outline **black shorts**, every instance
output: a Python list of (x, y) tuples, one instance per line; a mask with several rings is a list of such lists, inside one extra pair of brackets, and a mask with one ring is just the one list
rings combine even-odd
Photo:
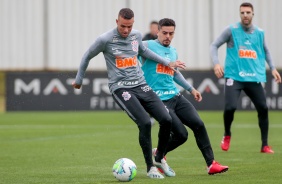
[(127, 113), (132, 120), (133, 120), (138, 124), (144, 122), (150, 122), (150, 118), (148, 114), (148, 113), (152, 115), (159, 123), (163, 116), (169, 116), (168, 110), (165, 107), (163, 103), (160, 99), (150, 87), (146, 84), (132, 88), (120, 88), (114, 91), (112, 95), (114, 99), (121, 108), (122, 109), (127, 112)]
[(245, 93), (251, 100), (254, 104), (257, 109), (263, 108), (267, 108), (265, 92), (260, 82), (242, 82), (227, 78), (225, 84), (225, 109), (236, 109), (237, 105), (241, 92), (242, 91), (246, 92)]

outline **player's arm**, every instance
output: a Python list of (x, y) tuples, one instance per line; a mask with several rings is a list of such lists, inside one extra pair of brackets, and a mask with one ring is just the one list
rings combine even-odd
[[(142, 66), (145, 62), (147, 58), (144, 57), (140, 55), (138, 55), (138, 59), (141, 63)], [(142, 41), (143, 45), (146, 47), (148, 47), (148, 42), (146, 41)]]
[(184, 77), (180, 72), (175, 72), (174, 75), (173, 79), (175, 82), (186, 90), (190, 92), (194, 97), (195, 100), (199, 102), (203, 99), (202, 98), (201, 93), (197, 91), (194, 87), (187, 82)]
[(85, 73), (91, 59), (97, 55), (104, 50), (104, 45), (105, 45), (101, 37), (98, 37), (96, 40), (85, 53), (82, 58), (77, 74), (75, 80), (72, 84), (74, 88), (80, 89)]
[(220, 64), (218, 57), (218, 48), (232, 39), (232, 35), (231, 30), (229, 27), (226, 27), (219, 37), (215, 40), (214, 40), (210, 46), (210, 53), (212, 60), (212, 61), (214, 65), (214, 71), (215, 75), (219, 78), (223, 77), (224, 71), (223, 72), (223, 68)]
[(265, 58), (268, 65), (271, 71), (276, 68), (274, 66), (273, 64), (271, 55), (266, 43), (265, 39), (264, 37), (263, 46), (265, 53)]
[(264, 38), (263, 48), (264, 46), (265, 56), (267, 58), (265, 58), (268, 65), (272, 73), (272, 74), (275, 79), (275, 80), (277, 83), (281, 83), (281, 77), (277, 70), (276, 69), (273, 64), (271, 55), (269, 50), (265, 41), (265, 40)]

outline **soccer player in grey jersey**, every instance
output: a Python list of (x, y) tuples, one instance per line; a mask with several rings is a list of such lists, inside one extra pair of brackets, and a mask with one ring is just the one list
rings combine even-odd
[(158, 146), (158, 153), (155, 159), (159, 167), (161, 167), (164, 171), (165, 175), (170, 176), (175, 176), (174, 171), (170, 168), (166, 162), (162, 162), (170, 136), (171, 124), (171, 118), (167, 110), (159, 98), (146, 83), (142, 70), (137, 59), (137, 54), (146, 57), (173, 68), (179, 67), (185, 69), (185, 64), (180, 61), (170, 62), (157, 55), (145, 47), (142, 43), (142, 36), (139, 31), (132, 29), (134, 21), (134, 14), (132, 10), (128, 8), (122, 8), (119, 13), (116, 21), (117, 27), (99, 36), (90, 48), (86, 52), (83, 57), (73, 85), (74, 88), (80, 88), (82, 84), (82, 81), (90, 60), (102, 51), (103, 53), (107, 67), (109, 82), (109, 88), (115, 101), (128, 115), (137, 125), (139, 129), (139, 143), (142, 149), (147, 167), (147, 176), (150, 178), (155, 178), (159, 179), (164, 178), (153, 164), (152, 156), (151, 125), (150, 119), (148, 113), (150, 113), (160, 124)]
[[(219, 78), (226, 77), (225, 90), (224, 124), (225, 131), (221, 144), (221, 149), (227, 152), (230, 146), (231, 132), (231, 126), (239, 97), (242, 89), (254, 104), (258, 113), (259, 125), (261, 133), (261, 139), (262, 143), (261, 150), (262, 153), (275, 153), (268, 145), (268, 130), (269, 126), (268, 113), (265, 94), (261, 82), (266, 82), (265, 67), (265, 61), (267, 62), (277, 83), (281, 83), (281, 78), (274, 66), (267, 46), (265, 42), (264, 34), (263, 30), (252, 24), (252, 19), (254, 15), (253, 6), (251, 3), (242, 3), (240, 6), (240, 12), (241, 22), (236, 23), (227, 27), (219, 37), (211, 45), (211, 55), (214, 65), (214, 69), (215, 75)], [(227, 44), (227, 51), (224, 71), (218, 60), (217, 49), (226, 42)]]

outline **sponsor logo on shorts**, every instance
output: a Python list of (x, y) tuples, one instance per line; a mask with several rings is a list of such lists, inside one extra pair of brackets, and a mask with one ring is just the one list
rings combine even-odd
[(131, 98), (131, 94), (130, 96), (129, 92), (125, 91), (124, 93), (123, 91), (122, 97), (123, 97), (125, 101), (127, 101)]
[(132, 58), (116, 58), (116, 67), (119, 68), (125, 68), (137, 66), (137, 57), (135, 56)]
[(174, 74), (174, 70), (173, 70), (169, 67), (162, 64), (157, 64), (156, 68), (156, 72), (161, 74), (165, 74), (173, 76)]
[(239, 53), (239, 57), (241, 58), (245, 58), (256, 59), (257, 57), (257, 53), (255, 51), (251, 50), (246, 50), (240, 49), (238, 55)]
[(147, 92), (151, 90), (151, 89), (152, 88), (147, 85), (140, 88), (145, 92)]

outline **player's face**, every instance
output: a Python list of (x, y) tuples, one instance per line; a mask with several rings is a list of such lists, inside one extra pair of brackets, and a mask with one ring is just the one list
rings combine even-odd
[(248, 27), (250, 24), (251, 26), (253, 16), (254, 14), (251, 7), (240, 7), (240, 11), (241, 23), (244, 25)]
[(156, 24), (151, 24), (150, 29), (151, 34), (153, 35), (157, 35), (158, 31), (158, 25)]
[(129, 35), (133, 27), (134, 19), (134, 17), (130, 19), (125, 19), (120, 16), (119, 16), (117, 20), (116, 19), (117, 27), (118, 31), (121, 36), (125, 38)]
[(158, 39), (162, 45), (167, 46), (169, 46), (174, 36), (175, 31), (175, 27), (173, 26), (162, 26), (159, 31), (157, 35), (158, 35)]

